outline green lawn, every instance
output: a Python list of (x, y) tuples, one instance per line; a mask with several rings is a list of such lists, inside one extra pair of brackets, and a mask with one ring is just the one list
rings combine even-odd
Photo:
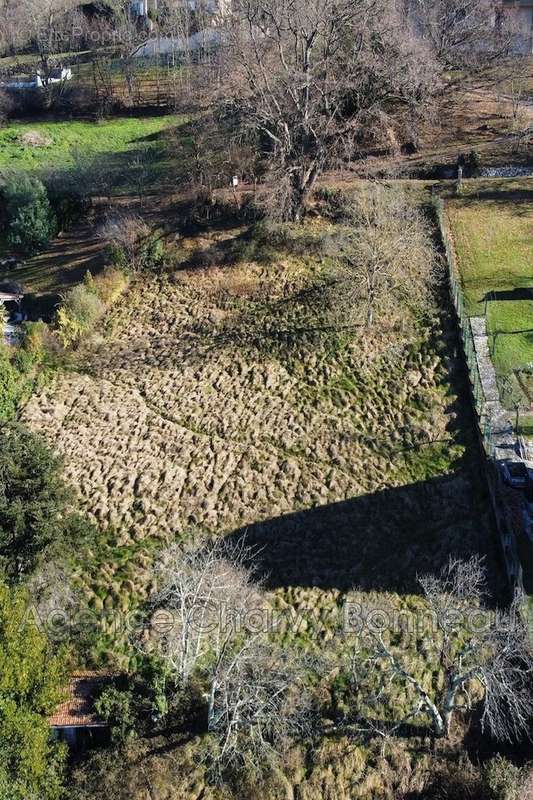
[[(173, 116), (156, 116), (154, 117), (124, 117), (107, 119), (101, 122), (82, 121), (24, 123), (12, 124), (0, 130), (0, 168), (11, 167), (30, 169), (49, 167), (68, 166), (73, 163), (73, 155), (77, 149), (85, 155), (93, 153), (124, 154), (146, 143), (157, 141), (157, 135), (183, 121), (183, 117)], [(38, 134), (44, 144), (36, 146), (28, 141), (34, 133)]]
[[(42, 59), (38, 53), (25, 53), (12, 56), (6, 56), (0, 59), (0, 71), (9, 70), (22, 67), (38, 65)], [(78, 58), (90, 55), (91, 51), (83, 51), (79, 52), (64, 52), (55, 54), (54, 58), (58, 61), (64, 62), (65, 64), (70, 63), (71, 59)]]
[[(514, 372), (533, 362), (533, 179), (502, 181), (469, 182), (465, 197), (452, 199), (447, 206), (466, 303), (467, 313), (471, 316), (486, 315), (497, 375), (511, 377), (516, 385)], [(524, 398), (529, 406), (532, 400)]]
[[(523, 187), (521, 191), (506, 191), (501, 180), (495, 182), (495, 191), (490, 189), (455, 200), (447, 205), (456, 247), (468, 314), (472, 316), (484, 314), (484, 298), (492, 292), (506, 292), (526, 287), (533, 287), (533, 179), (513, 182), (513, 187), (520, 183)], [(508, 323), (508, 312), (504, 312)]]
[[(79, 160), (79, 173), (75, 169), (73, 175), (91, 192), (104, 194), (106, 190), (117, 196), (138, 196), (139, 191), (156, 194), (167, 187), (175, 185), (174, 177), (181, 161), (174, 155), (173, 134), (188, 118), (168, 116), (110, 118), (100, 123), (86, 121), (17, 123), (0, 130), (0, 170), (9, 167), (39, 172), (50, 168), (67, 171)], [(103, 246), (94, 229), (83, 220), (51, 243), (43, 252), (27, 259), (14, 270), (4, 273), (0, 269), (0, 280), (8, 279), (20, 282), (26, 290), (37, 296), (39, 313), (46, 318), (52, 316), (61, 291), (82, 280), (87, 270), (94, 273), (101, 269), (104, 263)], [(95, 173), (91, 168), (94, 162), (98, 168)]]
[(487, 326), (491, 334), (493, 349), (493, 356), (498, 373), (504, 374), (516, 369), (521, 369), (527, 364), (533, 363), (533, 293), (531, 300), (517, 301), (505, 301), (487, 304)]

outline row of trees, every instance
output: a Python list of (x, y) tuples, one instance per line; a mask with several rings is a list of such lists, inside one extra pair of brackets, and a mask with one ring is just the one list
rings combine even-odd
[(49, 449), (42, 438), (13, 423), (5, 423), (0, 426), (0, 797), (4, 800), (58, 800), (63, 796), (63, 780), (67, 753), (65, 746), (53, 741), (47, 717), (56, 710), (68, 679), (67, 652), (63, 646), (53, 646), (42, 625), (45, 613), (57, 610), (59, 596), (64, 604), (69, 590), (63, 578), (53, 599), (50, 603), (50, 582), (43, 581), (40, 571), (46, 561), (53, 563), (60, 553), (63, 560), (82, 542), (90, 541), (95, 529), (73, 510), (73, 498), (61, 477), (61, 462)]
[[(283, 753), (292, 741), (307, 741), (321, 734), (320, 718), (327, 712), (314, 688), (318, 674), (347, 688), (347, 712), (334, 714), (337, 733), (358, 738), (390, 738), (413, 723), (435, 738), (449, 737), (454, 722), (465, 721), (478, 708), (482, 728), (499, 741), (516, 741), (527, 735), (533, 713), (532, 679), (533, 652), (518, 600), (506, 611), (489, 611), (485, 568), (478, 557), (465, 562), (451, 560), (442, 573), (419, 578), (424, 602), (413, 621), (417, 627), (399, 640), (393, 626), (398, 613), (391, 605), (375, 604), (357, 595), (347, 606), (342, 653), (335, 646), (312, 657), (278, 645), (275, 615), (270, 614), (260, 587), (254, 580), (250, 565), (253, 555), (244, 544), (220, 542), (187, 549), (174, 545), (163, 553), (156, 572), (159, 590), (153, 598), (148, 617), (134, 643), (145, 657), (158, 664), (159, 675), (165, 678), (157, 714), (152, 716), (152, 727), (160, 727), (170, 710), (180, 707), (188, 691), (200, 692), (205, 715), (202, 725), (209, 734), (208, 762), (215, 775), (256, 775), (280, 765)], [(131, 698), (114, 688), (105, 691), (99, 707), (115, 725), (119, 740), (127, 734), (128, 725), (119, 725), (125, 708), (132, 727)], [(431, 674), (417, 668), (417, 643), (424, 634), (431, 636)]]

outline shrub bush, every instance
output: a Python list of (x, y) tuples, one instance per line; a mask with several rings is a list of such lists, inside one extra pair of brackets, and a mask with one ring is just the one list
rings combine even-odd
[(128, 279), (124, 272), (114, 267), (106, 267), (103, 272), (94, 278), (91, 277), (93, 288), (105, 307), (111, 306), (118, 298), (126, 288), (128, 284)]
[(72, 288), (62, 296), (63, 303), (58, 311), (56, 319), (58, 334), (64, 347), (77, 343), (83, 336), (89, 332), (103, 315), (107, 307), (113, 304), (128, 285), (128, 278), (123, 272), (115, 268), (106, 268), (103, 273), (94, 277), (89, 271), (85, 277), (84, 282)]
[(50, 356), (55, 355), (58, 348), (58, 342), (49, 326), (41, 320), (34, 322), (25, 322), (23, 326), (24, 336), (22, 345), (23, 351), (31, 355), (34, 364), (38, 364), (47, 360)]
[(165, 259), (165, 249), (164, 242), (160, 235), (156, 232), (152, 232), (140, 243), (140, 268), (146, 270), (157, 270), (163, 266)]
[(108, 254), (112, 265), (128, 271), (135, 272), (139, 271), (143, 265), (143, 250), (144, 244), (150, 235), (150, 229), (140, 216), (133, 214), (120, 214), (108, 218), (101, 228), (99, 234), (102, 239), (107, 242)]
[(429, 777), (422, 796), (425, 800), (452, 800), (452, 798), (459, 800), (486, 800), (480, 773), (467, 757), (460, 757), (457, 761), (453, 759), (437, 762)]
[(349, 197), (340, 189), (336, 188), (323, 187), (319, 187), (314, 194), (315, 199), (318, 204), (320, 212), (324, 217), (336, 221), (345, 219), (348, 214), (351, 205)]
[(24, 393), (20, 375), (13, 364), (7, 347), (0, 345), (0, 422), (6, 421), (12, 418), (16, 412), (19, 403)]
[(49, 188), (49, 200), (57, 221), (57, 227), (61, 230), (66, 230), (82, 217), (88, 206), (88, 201), (81, 190), (78, 192), (68, 188), (61, 189), (57, 184), (51, 191)]
[(14, 103), (12, 98), (9, 93), (3, 90), (0, 90), (0, 125), (4, 124), (14, 109)]
[(109, 686), (105, 688), (95, 704), (95, 709), (98, 715), (110, 725), (112, 738), (115, 743), (119, 744), (124, 742), (135, 734), (136, 715), (135, 714), (135, 697), (130, 690), (124, 690), (122, 691), (114, 686)]
[(22, 249), (29, 254), (36, 252), (46, 246), (52, 236), (56, 234), (57, 224), (44, 185), (37, 177), (21, 172), (11, 171), (3, 174), (0, 180), (0, 195), (4, 204), (3, 227), (7, 234), (8, 242), (11, 246)]
[(58, 332), (64, 346), (68, 346), (80, 340), (85, 333), (91, 329), (104, 312), (105, 308), (103, 303), (95, 291), (84, 283), (74, 287), (62, 296), (62, 306), (58, 309), (57, 320)]
[(48, 332), (48, 326), (42, 320), (35, 322), (26, 322), (24, 326), (24, 334), (23, 347), (27, 352), (32, 354), (37, 361), (41, 360), (45, 350), (44, 342)]
[(0, 423), (8, 421), (14, 418), (20, 405), (30, 395), (33, 384), (33, 369), (35, 362), (34, 356), (23, 351), (14, 350), (0, 343)]
[(485, 793), (486, 800), (519, 800), (522, 777), (521, 769), (501, 756), (496, 756), (486, 763), (483, 769), (483, 776), (485, 787)]
[(481, 173), (481, 155), (474, 149), (467, 154), (461, 154), (458, 159), (458, 165), (463, 167), (466, 177), (478, 177)]
[(0, 438), (0, 566), (10, 580), (16, 580), (32, 572), (41, 554), (53, 541), (62, 538), (68, 524), (66, 510), (70, 496), (61, 477), (61, 462), (48, 448), (44, 440), (19, 425), (9, 424), (2, 427)]
[(125, 250), (119, 243), (112, 241), (107, 244), (107, 255), (112, 266), (121, 270), (123, 269), (127, 269), (128, 261)]
[(107, 242), (108, 255), (112, 265), (128, 272), (137, 272), (143, 270), (154, 270), (159, 268), (165, 263), (165, 248), (164, 241), (159, 233), (151, 230), (141, 217), (133, 214), (122, 214), (113, 216), (107, 219), (100, 229), (100, 237)]

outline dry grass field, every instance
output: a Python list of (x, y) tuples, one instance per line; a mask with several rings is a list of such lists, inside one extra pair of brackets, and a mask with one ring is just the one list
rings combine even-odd
[[(377, 329), (334, 329), (323, 300), (324, 258), (315, 251), (247, 241), (239, 229), (179, 240), (180, 265), (169, 273), (138, 278), (92, 340), (78, 352), (74, 370), (60, 374), (28, 403), (23, 418), (32, 428), (43, 432), (65, 459), (65, 477), (76, 488), (84, 508), (103, 528), (99, 543), (79, 551), (76, 573), (89, 604), (104, 627), (87, 654), (88, 662), (126, 666), (131, 655), (118, 615), (138, 607), (153, 589), (153, 557), (165, 542), (204, 536), (246, 537), (278, 623), (276, 635), (285, 646), (317, 655), (328, 650), (334, 662), (350, 646), (341, 629), (346, 598), (390, 604), (405, 617), (415, 620), (424, 607), (417, 593), (417, 574), (439, 569), (451, 556), (487, 555), (492, 579), (497, 575), (491, 521), (461, 389), (462, 379), (452, 331), (434, 303), (425, 320), (413, 321), (402, 307)], [(120, 776), (106, 766), (94, 773), (97, 796), (140, 799), (146, 797), (146, 780), (160, 797), (216, 800), (299, 797), (314, 800), (325, 797), (395, 798), (425, 789), (436, 758), (419, 732), (398, 740), (358, 742), (332, 730), (312, 750), (300, 745), (284, 755), (284, 772), (269, 777), (268, 785), (235, 791), (210, 785), (202, 757), (203, 737), (176, 735), (132, 742), (120, 763)], [(404, 661), (429, 689), (439, 679), (430, 636), (424, 632), (405, 652)], [(320, 679), (321, 700), (332, 715), (349, 710), (353, 687), (329, 667)], [(312, 221), (298, 235), (314, 237), (319, 224)], [(401, 630), (390, 633), (398, 647), (405, 644)], [(407, 699), (396, 697), (398, 714)]]
[[(150, 591), (152, 553), (166, 541), (204, 534), (239, 535), (246, 531), (249, 542), (259, 546), (256, 559), (279, 608), (291, 606), (310, 618), (304, 629), (286, 633), (307, 640), (332, 634), (328, 614), (336, 616), (346, 592), (354, 587), (406, 595), (416, 590), (416, 573), (441, 567), (450, 554), (463, 555), (490, 550), (490, 525), (474, 467), (476, 453), (466, 437), (448, 370), (454, 367), (435, 325), (403, 330), (400, 318), (379, 334), (360, 330), (335, 332), (325, 314), (318, 286), (323, 265), (320, 257), (293, 255), (279, 251), (266, 260), (244, 258), (230, 266), (208, 266), (185, 269), (135, 282), (100, 334), (79, 356), (78, 371), (62, 374), (30, 402), (23, 415), (32, 428), (43, 431), (65, 459), (65, 477), (76, 487), (85, 509), (108, 531), (96, 553), (84, 554), (78, 571), (94, 610), (131, 609)], [(190, 253), (214, 243), (210, 240), (181, 242)], [(241, 232), (225, 232), (227, 241)]]

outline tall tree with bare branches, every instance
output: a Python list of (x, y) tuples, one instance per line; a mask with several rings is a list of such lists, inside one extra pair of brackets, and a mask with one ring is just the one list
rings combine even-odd
[(149, 628), (149, 638), (140, 643), (142, 648), (158, 655), (180, 687), (186, 686), (194, 674), (204, 682), (206, 689), (206, 725), (212, 740), (211, 761), (216, 774), (245, 768), (259, 772), (275, 761), (288, 737), (303, 731), (307, 714), (306, 694), (299, 685), (302, 673), (298, 660), (290, 651), (284, 651), (269, 641), (264, 602), (246, 563), (250, 554), (245, 546), (220, 540), (214, 544), (188, 550), (173, 545), (163, 554), (156, 572), (159, 588), (154, 598), (155, 610)]
[(216, 741), (214, 756), (216, 768), (220, 772), (231, 770), (260, 774), (263, 769), (276, 762), (291, 737), (302, 737), (308, 733), (311, 719), (309, 696), (302, 684), (303, 670), (296, 654), (274, 645), (258, 635), (246, 637), (242, 643), (232, 648), (225, 646), (211, 668), (208, 715), (208, 729)]
[(407, 112), (414, 118), (413, 109), (422, 109), (436, 85), (436, 66), (423, 43), (414, 39), (399, 9), (385, 0), (251, 0), (242, 0), (237, 5), (229, 38), (230, 83), (225, 97), (237, 115), (240, 129), (255, 134), (263, 159), (264, 166), (277, 190), (274, 204), (283, 219), (299, 219), (306, 201), (322, 171), (341, 154), (352, 156), (358, 152), (359, 142), (371, 128), (385, 126)]
[[(397, 729), (407, 721), (429, 719), (432, 732), (437, 737), (449, 737), (454, 717), (471, 712), (475, 701), (481, 702), (481, 726), (499, 741), (515, 741), (529, 734), (533, 717), (533, 650), (528, 631), (520, 612), (520, 597), (506, 610), (491, 611), (484, 605), (487, 595), (486, 572), (481, 560), (475, 557), (466, 562), (451, 560), (439, 576), (425, 575), (420, 581), (429, 614), (423, 624), (431, 623), (429, 634), (433, 645), (438, 677), (431, 681), (417, 673), (410, 665), (407, 655), (392, 643), (389, 630), (392, 626), (394, 609), (370, 607), (359, 608), (356, 614), (362, 647), (353, 662), (361, 686), (370, 678), (375, 683), (369, 706), (374, 709), (386, 707), (388, 694), (394, 686), (403, 695), (405, 714), (401, 719), (382, 721), (383, 730)], [(373, 719), (368, 729), (375, 733), (377, 722)], [(365, 728), (365, 719), (359, 719), (360, 724)], [(375, 686), (376, 675), (379, 685)]]
[(210, 546), (184, 549), (178, 545), (173, 545), (163, 552), (155, 572), (159, 588), (153, 599), (154, 614), (148, 646), (157, 652), (180, 683), (185, 684), (199, 664), (210, 654), (217, 658), (233, 639), (248, 610), (256, 602), (257, 589), (246, 566), (246, 548), (239, 546), (233, 546), (221, 540)]
[(326, 295), (326, 300), (335, 318), (343, 324), (363, 322), (370, 328), (377, 319), (394, 321), (396, 308), (401, 307), (404, 319), (406, 308), (417, 314), (427, 302), (435, 274), (436, 257), (429, 228), (421, 213), (401, 191), (372, 186), (360, 192), (351, 200), (347, 200), (340, 220), (325, 249), (333, 260), (332, 274)]
[(429, 44), (434, 55), (442, 65), (450, 69), (483, 67), (508, 54), (514, 42), (515, 34), (511, 20), (502, 11), (502, 3), (498, 0), (411, 0), (410, 4), (411, 16), (417, 29)]

